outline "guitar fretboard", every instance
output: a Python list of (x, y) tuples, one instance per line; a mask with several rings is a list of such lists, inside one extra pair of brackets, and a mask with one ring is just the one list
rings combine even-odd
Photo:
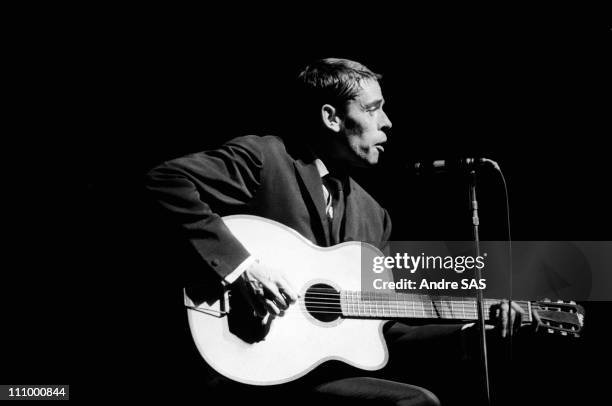
[[(406, 318), (439, 319), (474, 320), (478, 318), (476, 299), (467, 297), (437, 296), (397, 293), (393, 294), (387, 293), (348, 291), (340, 291), (340, 303), (343, 316), (348, 317), (386, 319)], [(483, 299), (484, 316), (487, 321), (490, 316), (490, 307), (499, 303), (501, 299)], [(531, 304), (527, 301), (514, 301), (525, 311), (524, 322), (531, 322)]]

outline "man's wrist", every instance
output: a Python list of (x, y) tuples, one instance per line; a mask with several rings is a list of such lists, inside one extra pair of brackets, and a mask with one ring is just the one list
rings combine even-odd
[(256, 263), (260, 262), (255, 256), (251, 255), (245, 259), (242, 263), (238, 265), (234, 271), (224, 277), (223, 280), (225, 284), (231, 284), (235, 282), (243, 273)]

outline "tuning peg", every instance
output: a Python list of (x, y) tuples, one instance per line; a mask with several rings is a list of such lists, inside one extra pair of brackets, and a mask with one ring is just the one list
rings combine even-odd
[(567, 332), (566, 331), (562, 331), (561, 334), (561, 335), (566, 336), (567, 336)]
[(548, 330), (549, 333), (554, 333), (554, 330), (550, 328)]
[(557, 300), (557, 303), (565, 303), (561, 300)]
[(569, 303), (575, 305), (576, 303), (576, 302), (572, 300), (573, 301), (569, 301)]

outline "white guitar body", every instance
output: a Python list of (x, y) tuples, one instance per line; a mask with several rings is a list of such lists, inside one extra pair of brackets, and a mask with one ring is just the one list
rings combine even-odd
[[(216, 315), (215, 311), (223, 310), (222, 297), (210, 306), (205, 304), (195, 308), (193, 302), (186, 296), (189, 325), (197, 348), (207, 363), (219, 373), (238, 382), (256, 385), (272, 385), (291, 381), (304, 375), (327, 360), (340, 360), (363, 370), (374, 370), (382, 368), (387, 362), (388, 352), (382, 333), (382, 327), (385, 321), (376, 320), (341, 318), (326, 322), (315, 319), (305, 308), (304, 300), (299, 301), (290, 307), (284, 316), (274, 319), (264, 340), (253, 343), (245, 342), (230, 331), (227, 315)], [(232, 232), (251, 253), (269, 265), (285, 270), (285, 275), (303, 298), (307, 289), (317, 283), (324, 283), (338, 290), (360, 291), (361, 251), (365, 249), (378, 252), (376, 248), (360, 242), (348, 242), (329, 248), (317, 247), (293, 230), (279, 223), (253, 216), (238, 215), (225, 217), (224, 221)]]

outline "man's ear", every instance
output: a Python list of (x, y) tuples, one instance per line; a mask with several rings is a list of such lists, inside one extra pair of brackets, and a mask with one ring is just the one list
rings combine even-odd
[(335, 132), (339, 132), (341, 128), (341, 120), (337, 113), (336, 108), (329, 104), (326, 104), (321, 107), (321, 115), (323, 123), (327, 128)]

